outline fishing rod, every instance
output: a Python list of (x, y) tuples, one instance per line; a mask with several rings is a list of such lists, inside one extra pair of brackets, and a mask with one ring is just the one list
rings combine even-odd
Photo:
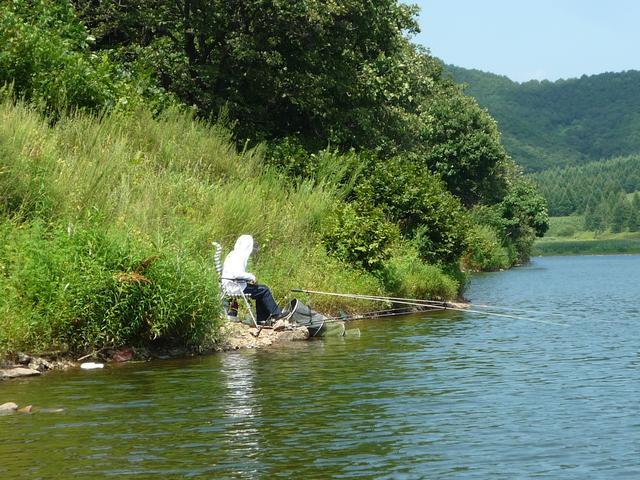
[(503, 313), (491, 312), (454, 307), (451, 303), (427, 300), (413, 299), (405, 299), (397, 297), (388, 297), (353, 294), (345, 294), (299, 289), (292, 289), (292, 291), (311, 294), (315, 294), (373, 301), (382, 301), (413, 306), (428, 307), (436, 309), (440, 306), (440, 309), (480, 314), (489, 316), (515, 319), (566, 327), (566, 324), (506, 314)]
[[(438, 309), (449, 309), (454, 310), (457, 308), (450, 306), (446, 302), (422, 303), (421, 301), (412, 299), (406, 299), (394, 298), (393, 303), (402, 305), (413, 306), (417, 306), (425, 308)], [(337, 296), (345, 298), (359, 299), (371, 301), (375, 301), (390, 302), (389, 297), (381, 297), (352, 294), (342, 294), (325, 292), (321, 292), (308, 290), (292, 289), (292, 291), (305, 293), (318, 294), (333, 296)]]
[[(326, 321), (334, 322), (343, 321), (349, 321), (367, 319), (386, 317), (390, 317), (404, 315), (411, 313), (410, 309), (406, 308), (387, 309), (348, 316), (328, 317)], [(445, 309), (442, 307), (432, 307), (427, 306), (428, 309), (443, 310)]]
[(407, 304), (416, 305), (414, 304), (425, 305), (434, 305), (443, 307), (450, 306), (454, 307), (454, 305), (445, 301), (441, 301), (421, 299), (417, 299), (394, 297), (388, 297), (371, 295), (351, 294), (344, 294), (311, 290), (299, 289), (291, 289), (291, 291), (312, 294), (316, 294), (336, 296), (348, 298), (376, 301), (384, 301), (392, 303)]

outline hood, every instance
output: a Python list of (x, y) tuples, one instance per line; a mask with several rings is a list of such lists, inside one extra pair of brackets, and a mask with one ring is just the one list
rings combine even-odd
[(254, 245), (254, 241), (251, 235), (244, 234), (237, 238), (234, 248), (234, 252), (235, 251), (247, 257), (252, 253)]
[(254, 242), (252, 236), (248, 235), (241, 235), (236, 242), (233, 250), (229, 253), (225, 259), (222, 270), (222, 275), (223, 283), (227, 284), (230, 282), (234, 284), (234, 288), (238, 291), (234, 293), (242, 293), (246, 285), (246, 281), (255, 281), (255, 275), (246, 271), (248, 261), (254, 246)]

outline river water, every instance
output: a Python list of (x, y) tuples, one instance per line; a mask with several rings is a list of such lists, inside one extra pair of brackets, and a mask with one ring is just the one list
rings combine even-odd
[(362, 337), (296, 343), (278, 351), (243, 351), (185, 360), (123, 365), (99, 371), (72, 371), (0, 384), (0, 404), (6, 401), (64, 410), (0, 416), (0, 479), (137, 478), (286, 478), (503, 479), (526, 478), (583, 479), (640, 478), (640, 256), (535, 258), (530, 265), (499, 273), (475, 276), (466, 295), (474, 303), (518, 309), (499, 311), (525, 319), (455, 312), (356, 322)]

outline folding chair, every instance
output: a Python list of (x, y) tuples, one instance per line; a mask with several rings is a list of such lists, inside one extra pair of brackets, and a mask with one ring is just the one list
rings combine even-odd
[[(215, 248), (214, 259), (215, 268), (218, 274), (220, 293), (220, 297), (227, 319), (233, 318), (233, 316), (230, 309), (233, 301), (237, 301), (238, 298), (242, 298), (251, 317), (254, 326), (259, 330), (261, 330), (257, 323), (256, 317), (253, 311), (248, 297), (239, 289), (236, 291), (230, 291), (223, 283), (222, 273), (223, 267), (221, 259), (222, 247), (219, 243), (214, 241), (211, 245)], [(229, 281), (232, 279), (225, 279)]]

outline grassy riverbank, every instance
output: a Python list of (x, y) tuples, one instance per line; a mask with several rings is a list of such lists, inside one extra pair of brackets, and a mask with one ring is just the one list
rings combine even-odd
[[(496, 123), (444, 73), (440, 62), (410, 40), (417, 12), (396, 0), (375, 7), (367, 3), (265, 5), (261, 1), (190, 3), (177, 10), (171, 1), (135, 10), (88, 2), (15, 0), (0, 13), (0, 235), (0, 352), (55, 350), (80, 354), (101, 348), (152, 343), (202, 349), (217, 341), (220, 311), (211, 242), (220, 241), (228, 250), (240, 233), (251, 233), (263, 248), (250, 267), (284, 304), (292, 288), (426, 298), (454, 298), (462, 292), (466, 271), (502, 269), (527, 260), (535, 237), (548, 230), (546, 202), (503, 149)], [(315, 309), (330, 314), (380, 308), (335, 297), (313, 299)]]
[[(78, 115), (64, 117), (53, 124), (30, 107), (7, 100), (0, 103), (0, 194), (3, 199), (0, 212), (0, 355), (19, 350), (37, 352), (55, 350), (78, 353), (106, 346), (156, 343), (185, 345), (195, 349), (205, 348), (215, 342), (220, 322), (216, 276), (212, 260), (211, 240), (221, 241), (228, 251), (240, 233), (252, 233), (263, 247), (252, 267), (261, 282), (271, 285), (278, 300), (285, 301), (291, 287), (372, 294), (397, 293), (450, 298), (457, 294), (460, 285), (437, 268), (421, 263), (411, 245), (398, 241), (383, 275), (377, 276), (344, 264), (326, 254), (322, 236), (325, 224), (348, 191), (334, 176), (343, 176), (350, 165), (341, 158), (325, 154), (323, 173), (312, 180), (294, 182), (262, 164), (262, 147), (237, 152), (227, 129), (202, 123), (183, 113), (167, 112), (157, 117), (144, 110), (128, 115), (106, 114), (101, 117)], [(315, 308), (329, 312), (370, 307), (330, 297), (314, 300)]]
[(603, 232), (592, 232), (584, 230), (584, 217), (579, 215), (556, 217), (550, 217), (550, 227), (547, 235), (534, 244), (533, 255), (592, 255), (615, 254), (635, 254), (640, 253), (640, 232), (625, 232), (613, 233), (609, 231)]

